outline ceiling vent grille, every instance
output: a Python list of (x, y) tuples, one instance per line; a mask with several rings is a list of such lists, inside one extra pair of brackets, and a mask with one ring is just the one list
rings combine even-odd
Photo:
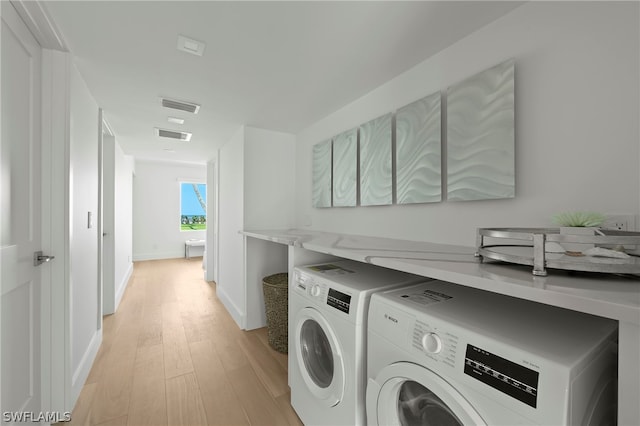
[(165, 98), (161, 98), (162, 106), (168, 108), (184, 111), (195, 114), (199, 112), (200, 105), (192, 103), (186, 102), (170, 99)]
[(157, 136), (167, 138), (179, 140), (184, 141), (190, 141), (193, 133), (178, 131), (156, 128), (156, 132)]

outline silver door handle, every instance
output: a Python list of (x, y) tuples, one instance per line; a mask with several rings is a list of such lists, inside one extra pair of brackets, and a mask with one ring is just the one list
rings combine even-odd
[(34, 266), (38, 266), (42, 264), (50, 261), (54, 259), (56, 257), (54, 256), (49, 256), (43, 255), (43, 251), (38, 251), (34, 252)]

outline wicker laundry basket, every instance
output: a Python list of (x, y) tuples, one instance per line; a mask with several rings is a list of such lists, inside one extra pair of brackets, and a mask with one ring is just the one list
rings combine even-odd
[(263, 278), (263, 290), (266, 313), (269, 345), (276, 350), (283, 353), (288, 353), (288, 273), (277, 273)]

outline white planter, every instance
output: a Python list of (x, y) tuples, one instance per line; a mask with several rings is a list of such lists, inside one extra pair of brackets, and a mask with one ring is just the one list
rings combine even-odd
[[(560, 234), (563, 235), (588, 236), (595, 236), (597, 228), (593, 227), (560, 227)], [(568, 251), (584, 252), (584, 251), (594, 247), (595, 245), (592, 243), (573, 243), (561, 242), (562, 246)]]

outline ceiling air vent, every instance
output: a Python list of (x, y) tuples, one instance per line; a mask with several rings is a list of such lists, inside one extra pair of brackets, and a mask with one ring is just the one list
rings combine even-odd
[(156, 132), (157, 136), (162, 137), (174, 139), (184, 141), (190, 141), (193, 133), (178, 131), (156, 128)]
[(198, 113), (200, 107), (201, 106), (193, 103), (186, 102), (165, 98), (161, 98), (162, 106), (168, 108), (189, 112), (194, 114)]

